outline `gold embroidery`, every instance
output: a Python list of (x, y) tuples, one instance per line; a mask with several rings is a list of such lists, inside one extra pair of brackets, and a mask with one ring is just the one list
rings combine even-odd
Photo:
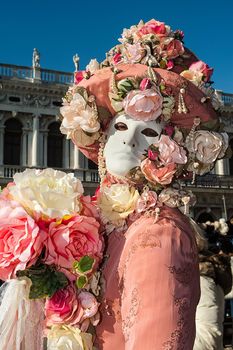
[(186, 298), (175, 298), (174, 303), (175, 301), (175, 306), (178, 308), (179, 320), (177, 324), (177, 328), (173, 331), (169, 340), (163, 344), (163, 350), (173, 350), (177, 349), (182, 350), (187, 350), (187, 348), (185, 348), (187, 339), (189, 335), (189, 333), (187, 325), (187, 319), (189, 307), (189, 304)]
[(130, 308), (128, 314), (125, 319), (122, 320), (122, 328), (126, 343), (129, 339), (130, 335), (130, 331), (132, 327), (135, 323), (137, 314), (138, 314), (139, 307), (138, 292), (137, 288), (134, 288), (132, 291), (131, 295)]
[(183, 284), (189, 284), (192, 279), (194, 271), (194, 266), (196, 266), (192, 263), (187, 263), (185, 267), (183, 268), (177, 268), (176, 266), (172, 266), (168, 267), (168, 269), (174, 276), (177, 281)]

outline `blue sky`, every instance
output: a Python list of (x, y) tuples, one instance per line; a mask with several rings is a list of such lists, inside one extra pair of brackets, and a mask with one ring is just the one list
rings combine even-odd
[(233, 0), (227, 0), (152, 0), (120, 0), (104, 1), (81, 0), (6, 0), (1, 2), (0, 39), (0, 62), (30, 66), (33, 48), (37, 47), (41, 54), (41, 67), (51, 69), (69, 71), (74, 69), (72, 58), (75, 53), (79, 53), (81, 69), (85, 67), (91, 58), (104, 59), (106, 52), (115, 45), (124, 27), (128, 28), (132, 25), (138, 23), (140, 19), (146, 21), (152, 18), (162, 21), (169, 25), (174, 29), (182, 29), (185, 34), (185, 45), (193, 51), (199, 58), (215, 68), (213, 79), (215, 83), (215, 88), (228, 92), (233, 93)]

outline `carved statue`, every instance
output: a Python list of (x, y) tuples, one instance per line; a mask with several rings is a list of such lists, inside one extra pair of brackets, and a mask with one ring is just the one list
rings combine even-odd
[(77, 72), (79, 68), (79, 61), (80, 59), (77, 53), (73, 56), (73, 60), (75, 67), (75, 72)]
[(32, 64), (33, 68), (40, 68), (40, 55), (39, 51), (35, 48), (34, 47), (33, 53)]

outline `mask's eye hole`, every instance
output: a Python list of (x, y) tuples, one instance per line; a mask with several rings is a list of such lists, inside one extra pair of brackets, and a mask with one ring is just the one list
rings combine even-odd
[(157, 137), (158, 135), (158, 133), (154, 130), (150, 128), (147, 128), (143, 130), (142, 129), (141, 133), (146, 136), (149, 137)]
[(128, 129), (128, 128), (126, 124), (122, 122), (119, 122), (114, 125), (114, 126), (116, 130), (120, 131), (124, 131)]

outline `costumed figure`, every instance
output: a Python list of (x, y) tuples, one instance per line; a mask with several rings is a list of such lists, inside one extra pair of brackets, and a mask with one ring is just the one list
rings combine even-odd
[(155, 20), (124, 29), (119, 45), (110, 50), (105, 61), (101, 64), (92, 59), (86, 70), (75, 73), (75, 83), (66, 94), (61, 112), (63, 119), (61, 129), (88, 158), (98, 163), (101, 183), (95, 199), (105, 231), (106, 243), (105, 257), (102, 266), (102, 296), (99, 300), (100, 304), (101, 321), (97, 327), (96, 345), (97, 349), (140, 350), (192, 350), (195, 337), (195, 313), (199, 298), (199, 280), (198, 255), (195, 238), (195, 225), (189, 217), (189, 206), (195, 203), (194, 195), (182, 187), (186, 180), (210, 172), (216, 160), (223, 157), (228, 146), (228, 137), (221, 129), (215, 109), (218, 103), (210, 83), (212, 69), (183, 46), (183, 33)]
[(230, 258), (228, 254), (229, 245), (232, 250), (231, 245), (226, 235), (228, 226), (224, 220), (221, 219), (212, 223), (201, 224), (205, 229), (205, 236), (207, 239), (197, 239), (199, 254), (200, 283), (201, 289), (201, 295), (199, 303), (197, 307), (196, 316), (196, 338), (193, 350), (223, 350), (223, 328), (225, 305), (224, 295), (226, 295), (231, 290), (232, 284), (232, 276), (230, 262)]

